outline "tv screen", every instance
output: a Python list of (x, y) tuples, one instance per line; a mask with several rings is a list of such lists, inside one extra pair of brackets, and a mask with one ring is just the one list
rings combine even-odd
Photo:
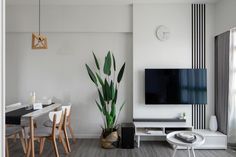
[(145, 104), (207, 104), (207, 74), (206, 69), (145, 69)]

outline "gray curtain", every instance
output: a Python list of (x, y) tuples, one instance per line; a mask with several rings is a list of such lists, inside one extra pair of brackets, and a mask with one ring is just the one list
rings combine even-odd
[(229, 58), (230, 38), (230, 31), (229, 31), (215, 37), (215, 113), (217, 118), (218, 124), (218, 130), (223, 133), (227, 135), (228, 121), (228, 103), (229, 83)]

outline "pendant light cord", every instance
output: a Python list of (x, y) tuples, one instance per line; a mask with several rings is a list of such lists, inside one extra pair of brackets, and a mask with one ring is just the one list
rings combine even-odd
[(41, 8), (40, 9), (41, 4), (41, 0), (39, 0), (39, 34), (39, 36), (41, 32), (40, 31), (41, 31), (40, 28), (40, 23), (41, 21), (40, 20)]

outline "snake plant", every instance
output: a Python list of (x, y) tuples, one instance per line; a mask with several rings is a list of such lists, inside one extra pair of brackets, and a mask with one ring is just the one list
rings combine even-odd
[(98, 108), (101, 113), (104, 125), (102, 128), (103, 128), (103, 132), (111, 132), (116, 129), (117, 124), (117, 120), (122, 109), (125, 103), (121, 104), (119, 107), (118, 113), (117, 111), (118, 107), (117, 103), (117, 99), (119, 87), (119, 85), (122, 79), (124, 73), (125, 67), (125, 63), (123, 64), (118, 73), (117, 72), (116, 61), (114, 55), (114, 54), (109, 51), (105, 57), (103, 68), (101, 67), (99, 62), (95, 54), (93, 52), (93, 57), (95, 62), (96, 68), (95, 67), (93, 71), (86, 63), (85, 65), (89, 76), (91, 80), (94, 84), (97, 89), (98, 93), (98, 100), (94, 100)]

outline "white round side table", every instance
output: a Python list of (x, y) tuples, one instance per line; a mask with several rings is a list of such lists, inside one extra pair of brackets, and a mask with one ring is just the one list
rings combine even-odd
[[(195, 157), (195, 155), (194, 148), (203, 144), (204, 144), (205, 140), (205, 138), (200, 134), (190, 131), (174, 131), (176, 132), (172, 132), (167, 135), (167, 137), (166, 137), (168, 142), (174, 146), (174, 151), (172, 157), (175, 157), (176, 152), (178, 147), (180, 146), (185, 147), (187, 148), (189, 157), (191, 157), (191, 154), (190, 149), (191, 149), (193, 156), (194, 157)], [(196, 141), (192, 143), (187, 143), (182, 141), (175, 138), (175, 135), (179, 133), (191, 133), (195, 135), (196, 137)]]

